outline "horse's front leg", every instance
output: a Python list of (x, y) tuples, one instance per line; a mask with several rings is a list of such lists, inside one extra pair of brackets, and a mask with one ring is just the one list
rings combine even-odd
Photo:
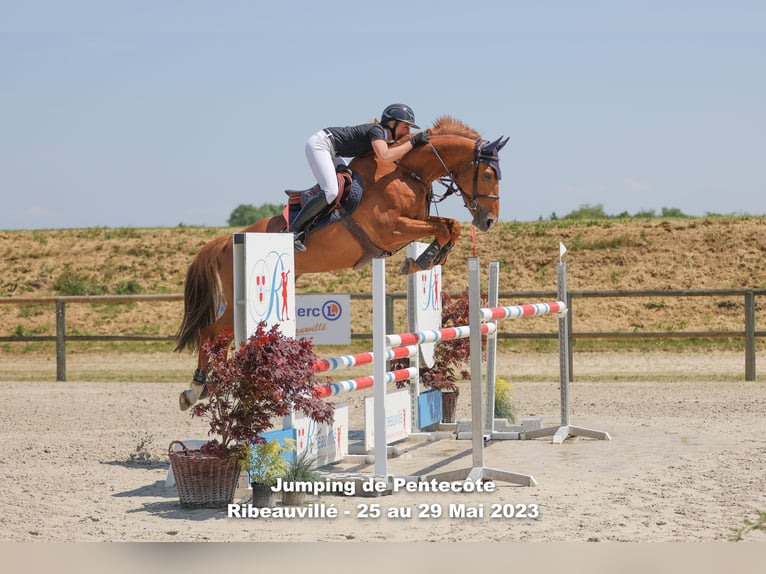
[(450, 229), (450, 240), (444, 245), (440, 249), (433, 262), (433, 265), (440, 265), (446, 263), (447, 257), (452, 248), (455, 244), (461, 233), (461, 227), (458, 221), (453, 219), (437, 217), (430, 218), (432, 219), (437, 219)]
[(417, 259), (406, 258), (399, 270), (399, 274), (406, 275), (422, 270), (430, 269), (436, 264), (446, 261), (447, 254), (460, 234), (460, 226), (458, 222), (451, 219), (439, 217), (430, 217), (425, 221), (415, 220), (403, 218), (397, 223), (396, 232), (402, 235), (407, 235), (411, 237), (408, 242), (414, 241), (431, 235), (436, 238)]

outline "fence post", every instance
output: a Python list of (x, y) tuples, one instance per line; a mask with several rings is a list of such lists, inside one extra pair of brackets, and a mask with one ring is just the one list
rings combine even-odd
[[(488, 334), (486, 341), (486, 367), (485, 371), (486, 383), (484, 430), (485, 434), (493, 434), (494, 428), (496, 386), (497, 358), (497, 338), (496, 334)], [(488, 308), (499, 307), (499, 261), (492, 261), (489, 265), (488, 300)]]
[(385, 375), (386, 371), (386, 361), (382, 360), (386, 354), (386, 335), (390, 327), (387, 323), (388, 308), (390, 300), (386, 293), (386, 263), (384, 258), (374, 258), (372, 262), (373, 272), (373, 291), (372, 311), (374, 336), (373, 337), (373, 356), (380, 359), (374, 361), (373, 366), (374, 388), (373, 396), (374, 400), (374, 473), (388, 481), (386, 423), (386, 411), (385, 407), (386, 391)]
[[(558, 329), (560, 372), (561, 422), (561, 426), (568, 426), (570, 417), (569, 390), (570, 372), (571, 368), (570, 359), (569, 319), (570, 315), (569, 307), (567, 307), (567, 312), (558, 318)], [(566, 262), (559, 261), (557, 269), (557, 296), (559, 301), (564, 301), (568, 304), (568, 294), (566, 270)]]
[(56, 358), (57, 368), (56, 381), (66, 381), (66, 305), (63, 300), (56, 300)]
[(567, 308), (566, 335), (567, 345), (568, 379), (570, 382), (574, 381), (573, 366), (573, 329), (572, 325), (573, 321), (572, 302), (573, 296), (566, 290), (566, 299), (559, 299), (565, 301)]
[[(387, 329), (385, 334), (396, 332), (395, 323), (395, 299), (393, 294), (385, 293), (385, 322)], [(386, 359), (385, 363), (387, 372), (391, 367), (391, 361)]]
[(756, 381), (756, 360), (755, 337), (755, 297), (753, 292), (749, 290), (745, 295), (745, 381)]

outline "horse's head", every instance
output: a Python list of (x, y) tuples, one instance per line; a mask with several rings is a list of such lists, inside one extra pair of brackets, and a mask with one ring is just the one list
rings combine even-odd
[(443, 175), (435, 178), (448, 188), (445, 194), (458, 193), (473, 216), (472, 224), (484, 232), (491, 229), (498, 220), (499, 212), (499, 182), (501, 175), (498, 152), (506, 145), (509, 138), (500, 138), (491, 142), (482, 139), (479, 134), (461, 122), (445, 115), (438, 119), (433, 128), (429, 130), (432, 136), (445, 135), (450, 141), (450, 145), (441, 145), (440, 138), (433, 138), (430, 146), (437, 157), (441, 166)]
[(474, 158), (460, 173), (456, 175), (458, 191), (462, 197), (465, 205), (473, 216), (472, 224), (484, 232), (491, 229), (498, 220), (499, 212), (499, 181), (501, 177), (498, 152), (507, 143), (508, 139), (502, 137), (492, 142), (477, 140), (474, 147)]

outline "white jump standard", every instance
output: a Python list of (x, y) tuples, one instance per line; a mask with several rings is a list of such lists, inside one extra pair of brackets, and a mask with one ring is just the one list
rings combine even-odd
[(482, 323), (482, 313), (480, 297), (479, 257), (470, 257), (468, 261), (469, 287), (469, 322), (471, 327), (470, 336), (470, 347), (472, 435), (472, 468), (443, 472), (427, 478), (450, 482), (461, 480), (476, 481), (502, 481), (525, 486), (533, 486), (537, 484), (534, 478), (530, 475), (484, 467), (484, 436), (482, 430), (484, 415), (484, 403), (482, 399), (482, 345), (481, 341), (482, 333), (479, 327)]
[[(578, 436), (602, 440), (612, 440), (608, 432), (570, 425), (569, 385), (569, 348), (568, 327), (569, 313), (560, 314), (558, 327), (559, 337), (560, 371), (561, 417), (561, 425), (541, 429), (528, 431), (523, 434), (523, 438), (530, 439), (551, 436), (553, 444), (561, 444), (568, 438)], [(559, 260), (557, 271), (557, 292), (559, 299), (567, 302), (566, 263)]]

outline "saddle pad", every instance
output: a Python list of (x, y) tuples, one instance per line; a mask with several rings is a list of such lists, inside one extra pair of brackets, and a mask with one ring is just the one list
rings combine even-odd
[[(328, 225), (339, 221), (352, 213), (358, 205), (361, 199), (363, 192), (363, 186), (360, 178), (354, 173), (349, 187), (341, 199), (340, 203), (333, 209), (318, 219), (316, 223), (309, 227), (307, 231), (313, 231)], [(300, 205), (291, 202), (289, 206), (290, 228), (300, 209)], [(302, 192), (305, 194), (311, 192), (313, 188)], [(312, 193), (309, 197), (314, 196)]]

